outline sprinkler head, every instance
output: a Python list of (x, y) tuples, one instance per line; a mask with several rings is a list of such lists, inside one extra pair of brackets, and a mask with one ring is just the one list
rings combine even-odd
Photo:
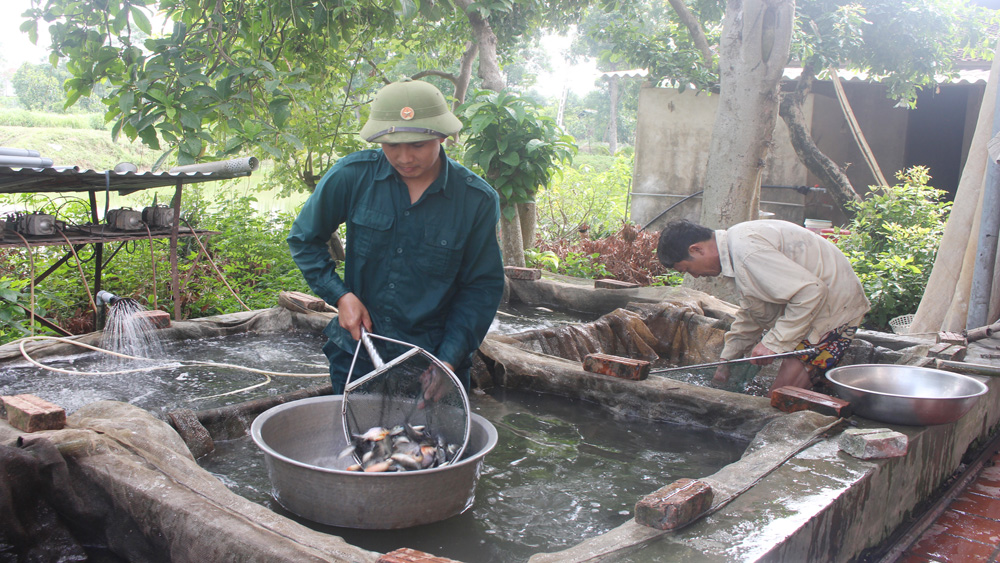
[(112, 305), (116, 304), (121, 298), (105, 290), (102, 290), (98, 292), (96, 297), (99, 304), (103, 304)]

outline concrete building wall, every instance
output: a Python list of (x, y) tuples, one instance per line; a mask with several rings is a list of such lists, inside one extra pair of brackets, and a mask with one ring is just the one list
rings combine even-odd
[[(703, 189), (713, 125), (719, 99), (717, 95), (687, 91), (680, 93), (675, 89), (645, 87), (640, 91), (636, 140), (636, 153), (630, 214), (635, 223), (655, 231), (668, 221), (683, 218), (697, 221), (701, 213), (701, 196), (695, 194)], [(766, 186), (801, 186), (806, 184), (806, 171), (794, 154), (785, 125), (779, 120), (775, 133), (775, 147), (768, 158), (762, 183)], [(762, 192), (761, 210), (801, 223), (803, 195), (793, 190), (780, 188), (764, 188)], [(659, 213), (676, 204), (672, 210), (657, 219)], [(807, 115), (812, 112), (810, 103), (806, 108)]]

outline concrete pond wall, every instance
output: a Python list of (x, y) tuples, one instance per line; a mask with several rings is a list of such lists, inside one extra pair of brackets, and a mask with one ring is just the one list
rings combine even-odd
[[(535, 282), (510, 280), (511, 299), (544, 307), (562, 307), (590, 314), (606, 314), (594, 322), (549, 329), (533, 335), (488, 336), (474, 368), (474, 385), (521, 388), (592, 401), (616, 413), (707, 428), (747, 439), (750, 444), (740, 460), (711, 475), (691, 476), (710, 484), (716, 496), (709, 514), (682, 529), (666, 532), (630, 522), (558, 553), (533, 555), (530, 562), (623, 561), (852, 561), (880, 545), (954, 474), (968, 451), (996, 431), (1000, 414), (996, 382), (987, 378), (990, 390), (965, 417), (953, 424), (929, 427), (893, 426), (855, 416), (845, 420), (808, 411), (787, 414), (771, 407), (769, 399), (698, 386), (654, 375), (643, 381), (629, 381), (583, 371), (579, 354), (598, 352), (684, 364), (714, 360), (734, 307), (704, 294), (676, 288), (599, 289), (579, 280), (550, 276)], [(71, 555), (99, 551), (126, 560), (171, 561), (376, 561), (380, 554), (351, 546), (338, 537), (316, 532), (235, 495), (194, 461), (200, 440), (227, 439), (246, 431), (254, 415), (280, 402), (328, 391), (317, 387), (290, 396), (163, 421), (134, 406), (111, 402), (94, 403), (72, 413), (64, 430), (25, 434), (0, 421), (0, 463), (9, 470), (0, 510), (10, 522), (0, 544), (20, 545), (22, 549), (42, 549), (39, 544), (58, 545)], [(320, 330), (330, 316), (323, 313), (300, 314), (278, 308), (174, 324), (163, 332), (171, 338), (201, 337), (239, 331)], [(909, 437), (909, 450), (905, 457), (871, 461), (856, 459), (838, 449), (839, 432), (848, 427), (895, 429)], [(850, 363), (922, 363), (931, 341), (864, 332), (851, 350)], [(0, 346), (0, 367), (19, 358), (19, 350)], [(60, 354), (56, 346), (32, 344), (33, 355)]]

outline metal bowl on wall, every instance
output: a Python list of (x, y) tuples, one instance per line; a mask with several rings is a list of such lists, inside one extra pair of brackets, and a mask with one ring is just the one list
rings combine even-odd
[(497, 444), (498, 434), (491, 423), (477, 414), (470, 413), (470, 435), (463, 459), (448, 465), (424, 470), (388, 473), (370, 473), (345, 470), (354, 461), (352, 457), (341, 458), (339, 454), (347, 445), (342, 424), (342, 395), (333, 395), (297, 400), (274, 407), (259, 415), (251, 425), (251, 436), (264, 455), (274, 498), (288, 510), (312, 521), (334, 526), (364, 529), (399, 529), (439, 521), (461, 513), (471, 506), (485, 456)]
[(836, 367), (826, 372), (826, 378), (834, 388), (838, 397), (850, 402), (854, 413), (873, 420), (895, 424), (925, 426), (951, 423), (965, 415), (988, 389), (984, 383), (972, 377), (946, 371), (915, 366), (884, 364), (861, 364)]

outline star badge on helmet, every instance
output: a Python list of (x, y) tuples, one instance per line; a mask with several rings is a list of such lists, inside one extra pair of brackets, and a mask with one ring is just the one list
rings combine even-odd
[(415, 114), (414, 110), (408, 106), (404, 106), (400, 111), (400, 115), (401, 119), (409, 121), (413, 119)]

